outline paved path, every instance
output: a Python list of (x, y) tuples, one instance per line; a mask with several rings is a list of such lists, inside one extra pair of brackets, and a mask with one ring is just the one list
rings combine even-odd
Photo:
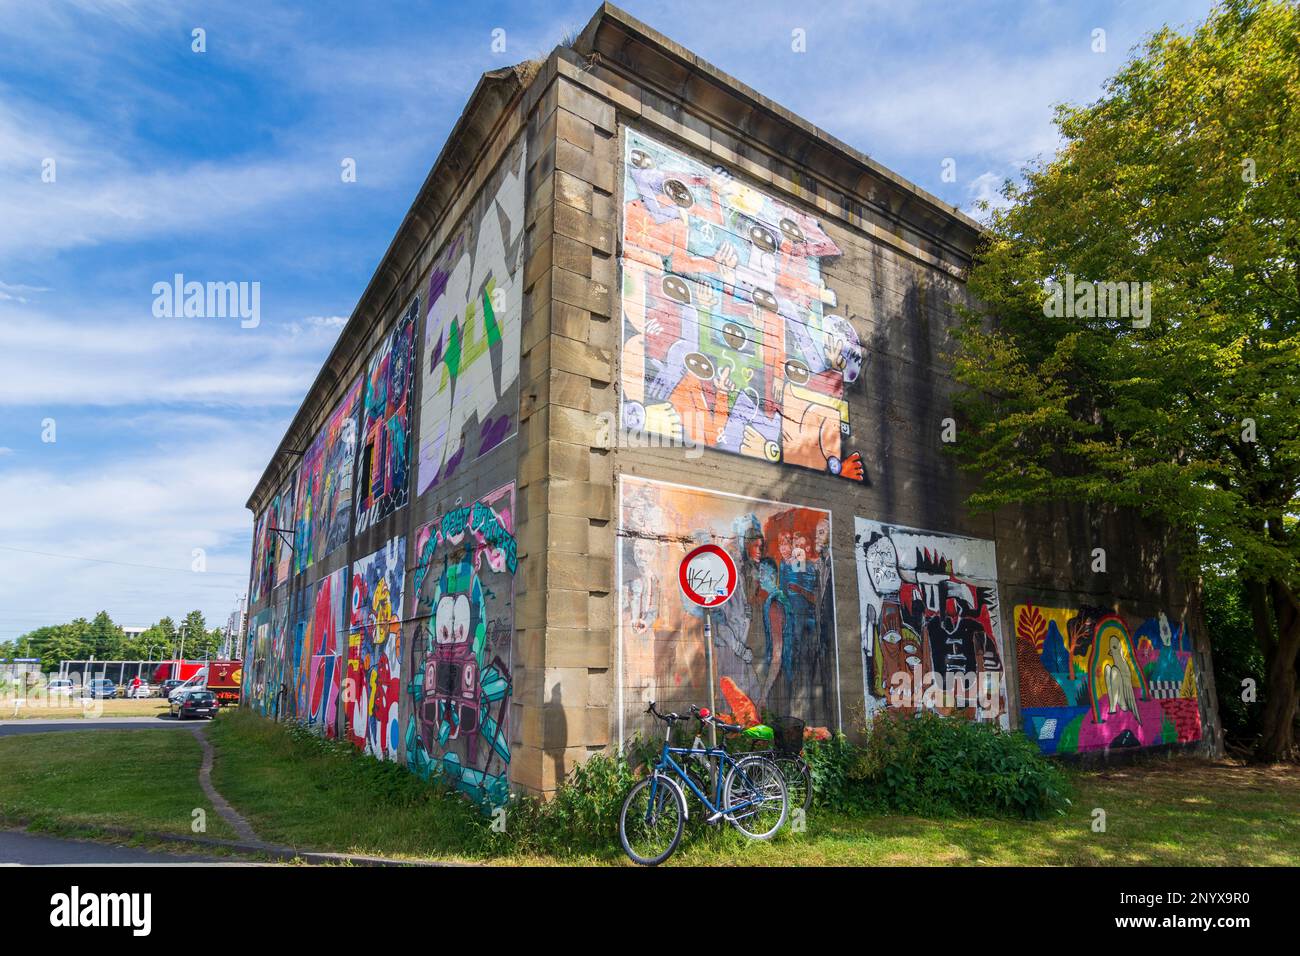
[(17, 831), (0, 829), (0, 866), (11, 865), (184, 865), (205, 864), (252, 865), (246, 862), (219, 857), (164, 852), (98, 842), (60, 838)]
[(141, 729), (190, 727), (194, 726), (191, 722), (155, 717), (137, 717), (37, 719), (0, 720), (0, 737), (24, 734), (69, 731), (80, 731), (106, 729), (131, 730)]
[(200, 726), (194, 726), (193, 731), (203, 750), (203, 758), (199, 773), (199, 782), (206, 796), (220, 815), (235, 831), (242, 842), (265, 845), (249, 824), (217, 790), (210, 779), (214, 761), (214, 749)]

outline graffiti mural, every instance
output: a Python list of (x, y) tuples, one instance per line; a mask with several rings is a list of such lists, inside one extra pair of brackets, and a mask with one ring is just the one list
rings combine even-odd
[(1202, 733), (1193, 646), (1183, 623), (1173, 624), (1162, 610), (1157, 617), (1144, 620), (1132, 632), (1125, 619), (1109, 608), (1084, 606), (1072, 610), (1026, 604), (1014, 608), (1022, 729), (1047, 755), (1200, 741)]
[(860, 453), (853, 450), (846, 387), (861, 377), (865, 353), (849, 318), (834, 312), (838, 298), (823, 280), (823, 264), (841, 252), (815, 219), (739, 182), (721, 168), (711, 169), (631, 130), (626, 135), (623, 228), (622, 420), (625, 428), (766, 460), (809, 468), (863, 482), (866, 477)]
[(358, 535), (406, 504), (409, 492), (408, 481), (410, 410), (414, 338), (421, 301), (417, 295), (390, 333), (376, 350), (370, 361), (363, 382), (360, 441), (356, 462), (356, 524), (354, 534)]
[(282, 651), (284, 657), (281, 669), (281, 676), (284, 690), (278, 703), (278, 716), (282, 719), (301, 719), (305, 717), (304, 695), (307, 667), (304, 661), (303, 649), (309, 625), (312, 586), (292, 592), (290, 600), (289, 628)]
[(278, 588), (288, 581), (292, 567), (293, 548), (289, 545), (293, 539), (294, 517), (294, 500), (295, 480), (291, 477), (271, 502), (268, 530), (269, 545), (274, 555), (274, 587)]
[(518, 388), (522, 302), (525, 148), (521, 136), (482, 192), (459, 232), (445, 244), (428, 279), (428, 313), (421, 356), (422, 392), (418, 486), (420, 493), (455, 474), (457, 468), (489, 452), (514, 434), (519, 403)]
[(458, 506), (416, 532), (412, 611), (415, 622), (408, 689), (413, 705), (406, 732), (407, 765), (424, 777), (437, 772), (462, 791), (489, 806), (502, 806), (509, 796), (508, 777), (510, 758), (508, 715), (511, 693), (514, 577), (517, 567), (514, 527), (514, 486), (510, 483), (468, 506)]
[(272, 609), (270, 639), (270, 646), (267, 653), (262, 701), (262, 712), (266, 715), (277, 718), (282, 715), (291, 716), (292, 699), (292, 639), (294, 629), (292, 625), (291, 604), (282, 593), (280, 600)]
[[(838, 727), (840, 720), (830, 512), (626, 477), (620, 488), (619, 555), (619, 628), (622, 710), (621, 735), (652, 729), (643, 715), (649, 700), (679, 711), (696, 704), (799, 717), (812, 727)], [(680, 561), (696, 544), (716, 542), (731, 553), (739, 573), (737, 592), (730, 601), (711, 612), (712, 650), (705, 651), (702, 609), (686, 601), (677, 583)]]
[(248, 707), (262, 713), (266, 712), (265, 704), (267, 680), (271, 646), (272, 612), (269, 608), (254, 615), (249, 622), (244, 655), (242, 698)]
[(404, 581), (405, 536), (389, 540), (383, 548), (357, 561), (352, 567), (350, 596), (347, 670), (344, 696), (348, 737), (356, 746), (381, 759), (397, 759), (398, 751), (400, 681), (401, 675), (401, 612)]
[(362, 385), (358, 378), (335, 408), (312, 444), (304, 454), (297, 483), (297, 519), (295, 527), (294, 574), (302, 573), (347, 541), (351, 514), (353, 469), (356, 449), (357, 409)]
[(253, 540), (252, 570), (250, 584), (250, 604), (256, 604), (264, 593), (270, 592), (274, 578), (274, 552), (269, 531), (271, 509), (267, 508), (256, 518)]
[(1009, 724), (1006, 701), (1005, 659), (997, 594), (995, 549), (992, 541), (893, 526), (855, 517), (855, 545), (860, 607), (860, 628), (864, 670), (864, 693), (869, 714), (883, 709), (928, 710)]
[(337, 714), (343, 667), (341, 655), (347, 574), (345, 569), (340, 569), (322, 578), (308, 591), (306, 624), (301, 644), (301, 665), (298, 671), (298, 697), (297, 712), (300, 718), (329, 738), (337, 737), (338, 727)]

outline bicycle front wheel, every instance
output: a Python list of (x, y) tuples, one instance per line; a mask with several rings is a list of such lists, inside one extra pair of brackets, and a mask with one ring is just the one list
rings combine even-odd
[(766, 840), (774, 836), (787, 820), (789, 802), (787, 788), (781, 773), (773, 762), (763, 757), (752, 756), (744, 758), (729, 768), (724, 784), (723, 796), (726, 818), (738, 830), (751, 839)]
[(619, 821), (620, 843), (629, 857), (638, 864), (652, 866), (660, 864), (671, 856), (681, 839), (686, 813), (685, 801), (680, 790), (664, 777), (653, 774), (631, 786), (622, 806)]

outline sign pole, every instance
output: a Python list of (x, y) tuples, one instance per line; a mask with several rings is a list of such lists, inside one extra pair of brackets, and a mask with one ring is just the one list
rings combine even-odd
[[(724, 548), (716, 544), (708, 543), (696, 547), (683, 558), (678, 569), (679, 584), (685, 599), (702, 610), (710, 712), (716, 711), (716, 694), (712, 637), (712, 610), (732, 598), (738, 584), (738, 572), (734, 561)], [(717, 728), (710, 723), (711, 746), (717, 748)]]
[[(711, 634), (711, 620), (712, 610), (706, 606), (703, 610), (705, 643), (706, 647), (706, 658), (708, 667), (709, 707), (711, 713), (716, 713), (714, 662)], [(711, 747), (717, 748), (717, 730), (715, 725), (710, 722)]]

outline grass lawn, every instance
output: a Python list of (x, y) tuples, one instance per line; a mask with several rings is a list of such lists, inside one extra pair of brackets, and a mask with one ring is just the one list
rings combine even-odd
[(27, 700), (16, 707), (13, 697), (0, 698), (0, 720), (21, 719), (49, 719), (151, 716), (163, 715), (168, 712), (168, 700), (158, 698), (69, 701), (65, 698), (52, 700), (42, 699)]
[(231, 840), (236, 836), (210, 805), (199, 786), (198, 775), (202, 752), (199, 742), (188, 731), (164, 730), (97, 730), (26, 734), (0, 738), (0, 824), (27, 818), (38, 828), (55, 828), (69, 824), (128, 827), (157, 832), (191, 834), (192, 811), (198, 807), (206, 811), (206, 836)]
[[(932, 820), (901, 816), (842, 816), (812, 811), (804, 834), (784, 833), (772, 843), (748, 843), (731, 830), (686, 836), (671, 863), (697, 865), (1300, 865), (1300, 766), (1266, 768), (1172, 759), (1134, 768), (1071, 775), (1076, 789), (1073, 807), (1066, 817), (1040, 822), (981, 819)], [(491, 856), (463, 851), (479, 821), (442, 801), (420, 799), (420, 788), (395, 766), (383, 768), (290, 738), (283, 728), (243, 712), (231, 712), (211, 727), (210, 737), (218, 751), (213, 782), (265, 838), (310, 849), (521, 864), (631, 864), (620, 854), (611, 823), (609, 852), (558, 858), (510, 854)], [(1106, 832), (1092, 831), (1094, 808), (1106, 811)]]
[[(1300, 857), (1300, 766), (1256, 767), (1223, 762), (1164, 760), (1118, 770), (1072, 774), (1075, 802), (1065, 817), (1039, 822), (971, 818), (935, 820), (893, 815), (846, 816), (812, 811), (805, 834), (785, 832), (772, 843), (749, 843), (730, 829), (689, 832), (670, 865), (1299, 865)], [(240, 711), (228, 711), (206, 728), (217, 751), (213, 782), (265, 839), (305, 849), (517, 865), (631, 865), (618, 850), (611, 820), (607, 850), (554, 856), (488, 850), (483, 819), (460, 798), (443, 796), (395, 764), (382, 764), (342, 748), (291, 736), (284, 727)], [(208, 836), (231, 839), (234, 835), (208, 804), (196, 782), (201, 748), (188, 732), (90, 731), (24, 735), (0, 739), (0, 823), (25, 816), (46, 827), (70, 824), (112, 825), (188, 834), (193, 808), (207, 809)], [(1106, 832), (1092, 831), (1095, 808), (1106, 811)]]

